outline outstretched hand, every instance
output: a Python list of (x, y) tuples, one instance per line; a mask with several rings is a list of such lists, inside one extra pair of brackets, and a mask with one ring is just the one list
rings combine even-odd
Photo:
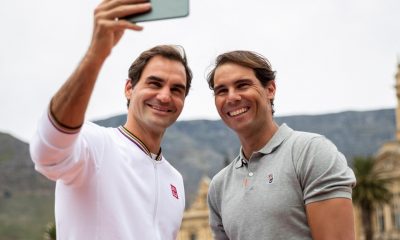
[(57, 92), (52, 99), (50, 109), (51, 114), (57, 123), (64, 128), (71, 129), (77, 129), (82, 125), (87, 107), (98, 75), (105, 60), (111, 52), (113, 47), (118, 43), (126, 29), (138, 31), (142, 30), (142, 27), (128, 21), (119, 19), (125, 16), (143, 13), (151, 9), (151, 5), (140, 0), (105, 0), (94, 10), (94, 23), (93, 34), (90, 46), (86, 54), (77, 68), (64, 84)]
[(142, 30), (142, 27), (126, 20), (122, 20), (123, 17), (130, 15), (143, 13), (149, 11), (151, 7), (150, 3), (143, 2), (143, 0), (105, 0), (99, 5), (98, 5), (94, 12), (94, 26), (92, 40), (88, 51), (89, 55), (94, 56), (99, 60), (104, 60), (111, 53), (112, 49), (119, 41), (123, 35), (124, 31), (127, 29), (138, 31)]

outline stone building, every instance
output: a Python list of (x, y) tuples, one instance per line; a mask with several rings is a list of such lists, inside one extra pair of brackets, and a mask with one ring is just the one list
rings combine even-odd
[(211, 230), (209, 226), (208, 217), (207, 195), (210, 182), (210, 178), (204, 176), (200, 182), (198, 192), (195, 200), (191, 206), (184, 213), (184, 214), (180, 231), (178, 235), (178, 240), (212, 240)]
[[(390, 203), (375, 207), (374, 216), (372, 220), (374, 233), (374, 239), (379, 240), (396, 240), (400, 239), (400, 63), (399, 61), (397, 72), (395, 76), (396, 81), (395, 85), (397, 101), (396, 114), (396, 129), (395, 140), (384, 143), (378, 151), (375, 157), (376, 164), (374, 169), (380, 178), (390, 180), (389, 188), (393, 196)], [(360, 240), (364, 239), (361, 232), (362, 227), (358, 225), (358, 235)], [(357, 221), (358, 224), (361, 221)]]

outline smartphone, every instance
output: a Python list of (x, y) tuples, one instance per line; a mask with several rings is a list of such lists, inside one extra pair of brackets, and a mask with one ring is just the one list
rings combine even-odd
[(152, 7), (150, 11), (142, 14), (133, 15), (127, 16), (123, 18), (132, 22), (140, 22), (160, 20), (166, 19), (177, 18), (185, 17), (189, 15), (189, 0), (150, 0), (151, 6)]

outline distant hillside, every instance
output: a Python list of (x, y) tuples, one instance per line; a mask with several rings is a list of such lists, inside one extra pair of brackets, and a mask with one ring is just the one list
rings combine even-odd
[(54, 222), (54, 184), (39, 174), (34, 171), (33, 164), (29, 156), (28, 144), (21, 141), (7, 134), (0, 133), (0, 240), (7, 240), (30, 239), (42, 240), (47, 222)]
[[(54, 184), (34, 171), (28, 152), (28, 144), (21, 141), (9, 135), (0, 133), (0, 240), (17, 239), (42, 239), (42, 235), (47, 222), (53, 221), (54, 195)], [(196, 120), (194, 121), (179, 121), (167, 130), (162, 146), (164, 155), (183, 175), (185, 182), (187, 206), (189, 206), (195, 195), (199, 181), (204, 174), (211, 177), (221, 169), (227, 161), (231, 160), (237, 155), (240, 144), (235, 134), (220, 121)], [(326, 136), (333, 141), (346, 156), (351, 166), (351, 159), (355, 156), (364, 156), (373, 155), (384, 142), (394, 139), (395, 131), (395, 114), (394, 109), (359, 112), (353, 111), (320, 115), (275, 117), (278, 123), (286, 123), (295, 130), (315, 132)], [(96, 121), (100, 126), (115, 127), (125, 123), (126, 115), (121, 115), (112, 118)]]
[(29, 149), (28, 144), (17, 139), (7, 134), (0, 133), (0, 193), (4, 196), (8, 196), (13, 195), (14, 189), (18, 189), (18, 192), (29, 192), (33, 189), (47, 189), (53, 186), (49, 181), (33, 170), (33, 164), (29, 156)]

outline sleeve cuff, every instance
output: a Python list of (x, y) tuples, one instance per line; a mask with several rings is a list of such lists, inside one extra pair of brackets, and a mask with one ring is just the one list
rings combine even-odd
[(47, 114), (50, 121), (53, 126), (58, 130), (63, 133), (68, 134), (74, 134), (79, 132), (83, 124), (80, 125), (75, 127), (68, 126), (64, 124), (57, 120), (57, 118), (56, 118), (51, 110), (52, 103), (52, 99), (51, 101), (48, 108)]
[(81, 127), (77, 129), (72, 130), (58, 125), (54, 120), (51, 115), (50, 111), (48, 109), (47, 113), (43, 114), (42, 119), (39, 123), (38, 132), (42, 139), (49, 144), (57, 148), (62, 149), (70, 147), (77, 138), (81, 129)]

